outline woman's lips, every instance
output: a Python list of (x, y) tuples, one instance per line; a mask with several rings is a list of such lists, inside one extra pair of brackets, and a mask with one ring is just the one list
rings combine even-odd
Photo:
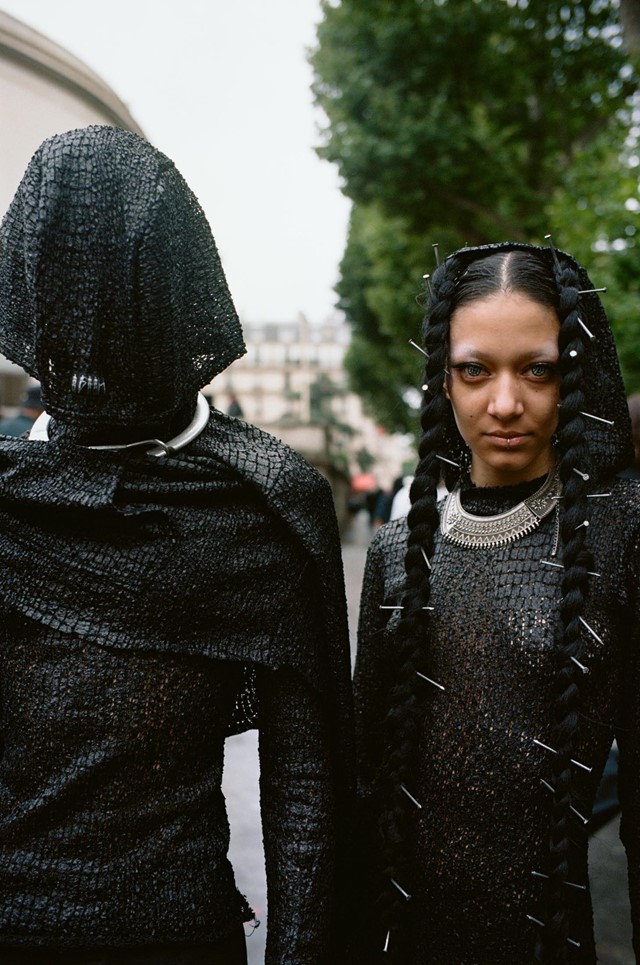
[(528, 438), (528, 434), (509, 434), (505, 435), (490, 433), (486, 435), (494, 444), (500, 448), (509, 449), (514, 449), (525, 443)]

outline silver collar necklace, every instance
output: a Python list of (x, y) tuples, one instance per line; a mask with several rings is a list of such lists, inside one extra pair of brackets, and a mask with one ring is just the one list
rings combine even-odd
[[(210, 406), (205, 396), (199, 391), (197, 398), (195, 411), (192, 419), (185, 429), (166, 442), (156, 439), (148, 439), (126, 444), (102, 445), (87, 446), (86, 448), (97, 450), (132, 450), (138, 448), (145, 448), (149, 451), (145, 454), (155, 457), (167, 456), (184, 447), (201, 433), (210, 418)], [(29, 433), (29, 440), (49, 442), (48, 428), (51, 416), (45, 411), (36, 419)]]
[(562, 490), (557, 468), (553, 466), (540, 488), (536, 492), (505, 512), (489, 516), (476, 516), (469, 513), (462, 506), (460, 493), (461, 479), (445, 500), (441, 516), (440, 529), (445, 539), (458, 545), (478, 548), (500, 546), (520, 538), (534, 530), (543, 518), (552, 512), (557, 506)]

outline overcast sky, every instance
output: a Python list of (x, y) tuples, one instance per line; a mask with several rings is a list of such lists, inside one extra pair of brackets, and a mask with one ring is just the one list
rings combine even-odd
[(305, 51), (315, 43), (315, 25), (320, 18), (319, 0), (0, 0), (0, 8), (42, 32), (84, 61), (108, 83), (127, 106), (151, 142), (173, 159), (200, 200), (210, 220), (239, 313), (245, 321), (290, 321), (302, 312), (314, 323), (332, 314), (339, 261), (344, 247), (349, 204), (340, 193), (335, 169), (314, 154), (323, 117), (313, 109), (310, 90), (311, 74)]

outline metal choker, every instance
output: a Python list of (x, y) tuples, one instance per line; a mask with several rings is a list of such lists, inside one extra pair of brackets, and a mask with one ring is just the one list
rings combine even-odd
[(549, 514), (556, 508), (562, 491), (562, 487), (556, 466), (549, 473), (541, 487), (533, 494), (507, 511), (500, 514), (489, 516), (476, 516), (469, 513), (462, 507), (460, 493), (461, 479), (445, 500), (441, 516), (440, 529), (445, 539), (458, 545), (478, 548), (500, 546), (520, 538), (534, 530), (543, 518)]

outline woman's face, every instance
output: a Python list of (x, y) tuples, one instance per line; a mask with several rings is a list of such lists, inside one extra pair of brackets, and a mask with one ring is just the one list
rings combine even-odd
[(514, 484), (541, 476), (554, 464), (551, 440), (557, 425), (559, 396), (558, 343), (559, 322), (554, 309), (516, 293), (499, 293), (466, 304), (455, 310), (450, 321), (450, 359), (445, 391), (452, 405), (458, 430), (472, 453), (471, 478), (476, 485), (485, 486)]

